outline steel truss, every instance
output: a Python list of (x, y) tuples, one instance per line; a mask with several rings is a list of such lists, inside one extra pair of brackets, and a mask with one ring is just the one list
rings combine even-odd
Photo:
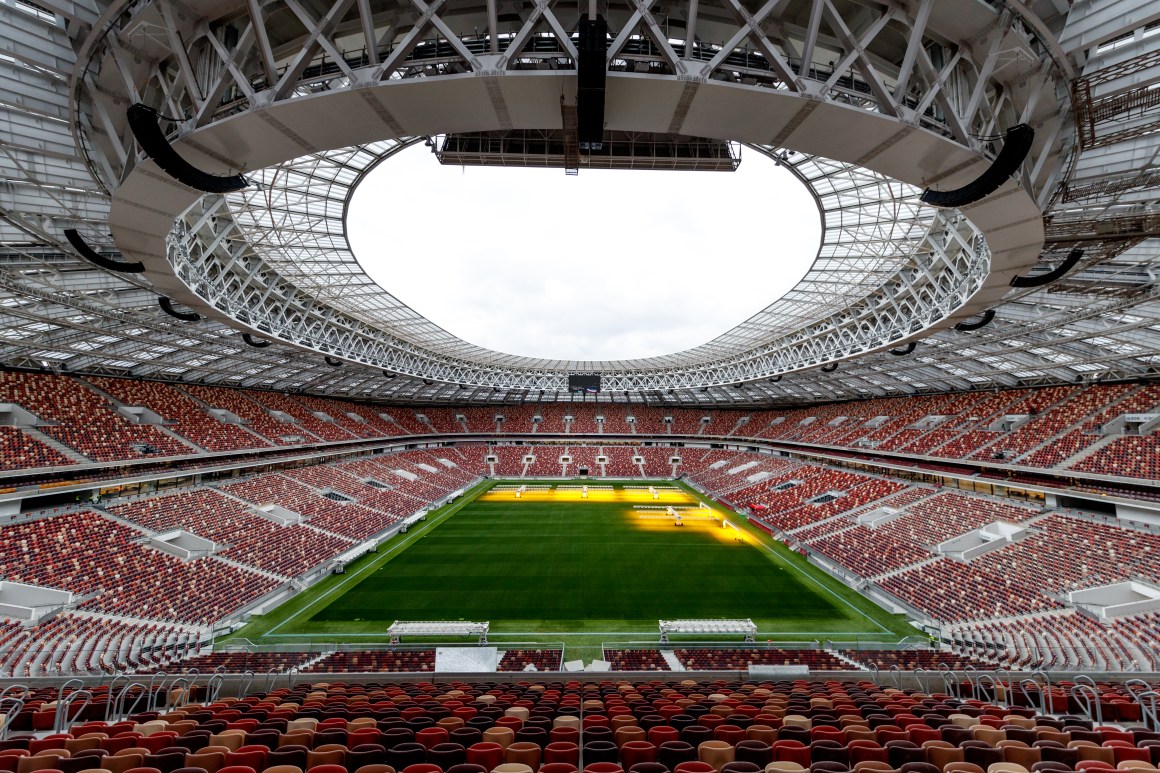
[[(345, 243), (342, 220), (346, 200), (364, 172), (409, 143), (390, 142), (375, 146), (317, 154), (255, 173), (255, 188), (229, 197), (205, 196), (181, 220), (170, 240), (169, 258), (178, 277), (225, 315), (280, 340), (394, 372), (441, 381), (487, 387), (565, 391), (567, 373), (579, 370), (605, 373), (605, 388), (631, 392), (691, 388), (745, 382), (817, 366), (901, 341), (948, 317), (981, 287), (989, 269), (989, 256), (979, 231), (963, 216), (917, 206), (915, 189), (851, 165), (806, 156), (784, 161), (810, 188), (820, 206), (825, 227), (820, 259), (793, 291), (737, 328), (694, 350), (630, 363), (592, 362), (555, 363), (511, 356), (499, 364), (495, 354), (449, 335), (376, 286), (361, 270)], [(404, 335), (384, 335), (383, 329), (401, 330)]]
[[(180, 120), (173, 128), (176, 140), (234, 116), (336, 90), (471, 78), (487, 81), (491, 109), (510, 122), (516, 114), (503, 99), (505, 76), (568, 76), (574, 67), (576, 10), (554, 2), (384, 2), (380, 0), (251, 0), (212, 5), (197, 1), (0, 0), (0, 237), (0, 363), (310, 391), (407, 401), (473, 403), (558, 399), (557, 392), (536, 387), (469, 387), (404, 377), (387, 381), (367, 367), (331, 368), (315, 353), (284, 346), (257, 350), (238, 343), (237, 332), (221, 322), (178, 323), (158, 312), (155, 294), (170, 287), (107, 274), (77, 259), (62, 241), (61, 230), (78, 227), (101, 252), (116, 257), (105, 232), (109, 198), (139, 163), (122, 121), (127, 104), (139, 99)], [(979, 332), (928, 331), (909, 357), (872, 353), (843, 362), (835, 373), (799, 372), (779, 381), (606, 393), (600, 398), (691, 405), (739, 405), (1151, 375), (1160, 367), (1160, 301), (1155, 290), (1160, 254), (1157, 239), (1112, 238), (1097, 222), (1146, 215), (1155, 198), (1159, 135), (1145, 135), (1079, 152), (1072, 116), (1057, 108), (1075, 74), (1094, 75), (1093, 100), (1157, 83), (1156, 69), (1142, 70), (1140, 56), (1156, 49), (1146, 16), (1126, 11), (1144, 3), (1064, 4), (1054, 0), (851, 2), (847, 0), (721, 0), (666, 3), (644, 0), (598, 6), (616, 33), (609, 68), (616, 74), (680, 83), (676, 124), (706, 87), (720, 82), (898, 118), (900, 126), (923, 127), (978, 150), (972, 135), (991, 134), (1019, 119), (1032, 121), (1040, 139), (1019, 179), (1045, 208), (1059, 197), (1079, 205), (1051, 210), (1057, 241), (1043, 259), (1053, 265), (1070, 246), (1067, 237), (1085, 238), (1085, 261), (1063, 281), (1047, 289), (1011, 293), (995, 301), (996, 321)], [(1144, 123), (1131, 114), (1099, 125), (1108, 134)], [(220, 171), (242, 168), (245, 162), (205, 148)], [(218, 222), (245, 225), (247, 211), (232, 206)], [(404, 135), (389, 109), (378, 115), (393, 137)], [(454, 341), (418, 337), (421, 348), (454, 347)], [(269, 271), (291, 274), (267, 254)], [(328, 284), (320, 289), (332, 298), (341, 285)]]

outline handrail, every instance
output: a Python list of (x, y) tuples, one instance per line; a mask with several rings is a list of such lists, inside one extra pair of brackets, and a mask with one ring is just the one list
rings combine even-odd
[(297, 666), (292, 666), (286, 670), (287, 680), (287, 684), (290, 689), (293, 689), (294, 685), (294, 676), (300, 672)]
[(901, 670), (897, 664), (895, 664), (890, 666), (889, 671), (895, 684), (895, 687), (901, 690), (902, 688)]
[(224, 673), (218, 672), (209, 677), (206, 689), (206, 697), (203, 705), (207, 706), (215, 702), (223, 687), (225, 679)]
[(256, 674), (251, 670), (247, 669), (241, 676), (245, 677), (245, 681), (241, 682), (239, 687), (238, 694), (241, 697), (247, 696)]
[[(14, 683), (3, 688), (0, 692), (0, 701), (10, 697), (8, 693), (20, 691), (21, 698), (28, 696), (29, 691), (28, 686), (18, 683)], [(15, 700), (18, 699), (14, 697), (11, 699)]]
[[(148, 698), (145, 685), (139, 682), (131, 682), (125, 686), (118, 695), (116, 701), (114, 708), (114, 717), (118, 719), (124, 716), (131, 716), (137, 709), (142, 700)], [(125, 707), (125, 702), (129, 692), (134, 688), (138, 688), (136, 698), (126, 711)]]
[(268, 693), (272, 691), (274, 685), (278, 675), (281, 673), (277, 667), (270, 667), (266, 673), (266, 683), (264, 692)]
[[(1100, 704), (1098, 692), (1096, 688), (1085, 683), (1078, 683), (1071, 690), (1071, 695), (1084, 710), (1087, 715), (1098, 725), (1102, 725), (1102, 708)], [(1076, 677), (1077, 680), (1081, 677)]]
[[(170, 711), (188, 703), (188, 696), (192, 694), (192, 688), (190, 680), (183, 676), (176, 678), (169, 683), (169, 690), (166, 695), (165, 707), (166, 711)], [(175, 694), (179, 696), (182, 703), (176, 704)], [(180, 693), (175, 693), (180, 683), (182, 689)]]
[(105, 722), (108, 723), (111, 721), (111, 714), (116, 698), (115, 691), (118, 680), (122, 679), (126, 680), (126, 684), (130, 683), (130, 677), (118, 672), (114, 676), (109, 685), (107, 695), (105, 715)]
[[(73, 715), (72, 708), (73, 703), (79, 698), (83, 698), (84, 702), (76, 714), (80, 714), (92, 703), (93, 695), (88, 689), (76, 689), (68, 695), (58, 700), (54, 719), (53, 734), (63, 734), (71, 724), (71, 720)], [(79, 682), (81, 680), (69, 680)]]
[(922, 692), (929, 695), (929, 684), (927, 676), (927, 670), (921, 667), (916, 667), (913, 671), (914, 678), (921, 688)]
[[(978, 676), (978, 671), (973, 665), (969, 664), (962, 669), (965, 678), (971, 686), (971, 698), (978, 700), (978, 687), (977, 682)], [(972, 678), (972, 674), (974, 674), (975, 678)]]
[(1039, 669), (1032, 672), (1032, 678), (1042, 676), (1045, 682), (1041, 695), (1041, 702), (1042, 714), (1047, 715), (1051, 714), (1054, 707), (1051, 695), (1051, 680), (1049, 675), (1045, 670)]
[(956, 696), (954, 673), (946, 663), (939, 663), (936, 668), (943, 682), (945, 693), (951, 696)]
[[(979, 700), (984, 700), (982, 696), (986, 696), (985, 703), (997, 703), (998, 683), (994, 677), (986, 673), (982, 673), (977, 676), (975, 690), (976, 694), (975, 697)], [(984, 686), (984, 680), (990, 683), (991, 691), (988, 691)]]
[[(1158, 702), (1160, 702), (1160, 693), (1155, 690), (1149, 690), (1140, 693), (1134, 696), (1141, 707), (1142, 717), (1144, 721), (1146, 730), (1149, 726), (1149, 716), (1151, 719), (1151, 725), (1155, 731), (1160, 731), (1160, 713), (1158, 713)], [(1144, 700), (1145, 698), (1149, 699), (1150, 707), (1145, 705)]]
[[(20, 698), (0, 696), (0, 741), (7, 740), (8, 730), (11, 725), (22, 710), (24, 706), (24, 701)], [(7, 711), (2, 711), (2, 708), (6, 701), (13, 707)]]
[[(146, 711), (155, 711), (157, 706), (159, 695), (164, 692), (166, 683), (168, 679), (168, 674), (164, 671), (156, 671), (150, 678), (148, 685), (148, 691), (149, 699), (146, 706)], [(155, 692), (154, 681), (160, 676), (162, 681)]]

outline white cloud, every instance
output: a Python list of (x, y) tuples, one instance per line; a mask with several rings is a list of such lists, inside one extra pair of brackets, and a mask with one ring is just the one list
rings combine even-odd
[(472, 343), (507, 353), (556, 359), (624, 359), (672, 353), (707, 342), (764, 308), (798, 281), (815, 258), (821, 235), (817, 207), (806, 189), (786, 171), (755, 151), (745, 151), (740, 169), (735, 173), (584, 170), (574, 178), (559, 170), (440, 166), (429, 150), (419, 145), (380, 165), (355, 191), (347, 217), (351, 247), (364, 268), (385, 289), (448, 331)]

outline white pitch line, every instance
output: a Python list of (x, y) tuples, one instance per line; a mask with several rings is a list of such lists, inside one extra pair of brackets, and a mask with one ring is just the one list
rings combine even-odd
[(427, 523), (424, 528), (411, 530), (404, 539), (391, 543), (391, 547), (380, 556), (381, 560), (376, 559), (348, 576), (344, 581), (337, 584), (325, 593), (320, 595), (303, 607), (259, 637), (280, 635), (286, 636), (311, 635), (309, 634), (274, 634), (282, 627), (308, 610), (312, 609), (321, 601), (328, 598), (338, 591), (344, 589), (357, 578), (368, 571), (376, 570), (386, 563), (386, 558), (398, 549), (407, 545), (415, 538), (420, 536), (441, 523), (464, 506), (477, 498), (482, 491), (471, 497), (464, 497), (464, 501), (457, 504), (434, 520)]

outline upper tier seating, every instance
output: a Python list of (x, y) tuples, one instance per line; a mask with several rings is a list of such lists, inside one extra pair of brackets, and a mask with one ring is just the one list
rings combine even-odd
[(210, 407), (222, 409), (228, 411), (246, 422), (246, 428), (257, 433), (276, 445), (293, 445), (319, 442), (320, 438), (310, 432), (301, 424), (285, 422), (273, 416), (263, 405), (251, 398), (251, 393), (227, 388), (196, 385), (186, 385), (182, 388)]
[[(49, 424), (39, 426), (40, 431), (95, 461), (108, 461), (194, 454), (195, 449), (150, 425), (137, 425), (115, 412), (107, 401), (90, 388), (67, 376), (52, 374), (35, 374), (0, 371), (0, 402), (17, 404)], [(94, 426), (100, 426), (100, 432), (91, 431)]]
[[(399, 428), (386, 422), (368, 409), (359, 410), (357, 404), (305, 395), (294, 395), (293, 400), (309, 411), (322, 413), (334, 420), (340, 428), (358, 437), (373, 438), (400, 434)], [(348, 439), (339, 435), (335, 439)]]
[(175, 387), (163, 383), (126, 379), (90, 377), (89, 381), (127, 406), (146, 408), (172, 422), (168, 428), (187, 438), (196, 445), (208, 451), (227, 451), (251, 448), (267, 448), (271, 444), (262, 438), (238, 425), (224, 423), (208, 413), (204, 407)]

